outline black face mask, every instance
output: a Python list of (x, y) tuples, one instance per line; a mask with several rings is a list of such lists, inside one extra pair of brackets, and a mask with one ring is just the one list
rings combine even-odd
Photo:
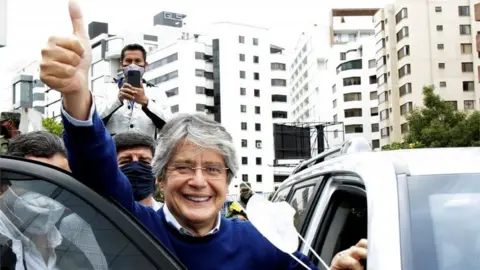
[(129, 180), (131, 184), (134, 197), (135, 200), (138, 201), (142, 200), (153, 194), (155, 190), (155, 178), (152, 171), (152, 167), (150, 165), (140, 162), (132, 162), (120, 167), (120, 168)]

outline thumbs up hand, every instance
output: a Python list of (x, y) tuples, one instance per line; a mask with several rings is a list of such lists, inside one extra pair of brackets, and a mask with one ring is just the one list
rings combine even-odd
[(73, 28), (73, 35), (65, 37), (59, 37), (53, 36), (49, 38), (47, 46), (42, 51), (42, 59), (40, 65), (40, 79), (47, 85), (65, 95), (79, 91), (88, 91), (88, 73), (91, 62), (91, 49), (88, 35), (85, 30), (82, 13), (76, 1), (70, 0), (69, 5), (70, 16)]

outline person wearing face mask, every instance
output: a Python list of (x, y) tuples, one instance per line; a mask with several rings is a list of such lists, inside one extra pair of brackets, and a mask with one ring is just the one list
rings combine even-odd
[(152, 207), (155, 210), (159, 210), (163, 204), (155, 200), (154, 196), (156, 183), (155, 177), (153, 174), (151, 165), (156, 145), (155, 141), (149, 136), (135, 132), (125, 132), (114, 136), (114, 140), (117, 152), (117, 159), (120, 169), (130, 181), (132, 188), (134, 199), (144, 205)]
[[(123, 70), (123, 76), (118, 79), (99, 87), (95, 87), (92, 91), (94, 99), (98, 112), (104, 123), (108, 131), (113, 135), (124, 132), (132, 131), (146, 134), (151, 137), (156, 138), (157, 131), (162, 128), (165, 123), (170, 117), (171, 113), (165, 92), (159, 89), (153, 84), (148, 82), (143, 79), (143, 75), (148, 64), (146, 60), (146, 51), (140, 44), (131, 44), (126, 46), (122, 49), (120, 62)], [(127, 73), (132, 70), (139, 71), (142, 77), (141, 87), (134, 87), (126, 81)]]

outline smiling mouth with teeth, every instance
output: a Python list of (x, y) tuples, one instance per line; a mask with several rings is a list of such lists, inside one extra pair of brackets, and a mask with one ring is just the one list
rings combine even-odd
[(208, 196), (194, 196), (184, 195), (185, 198), (190, 201), (195, 202), (205, 202), (207, 201), (212, 197)]

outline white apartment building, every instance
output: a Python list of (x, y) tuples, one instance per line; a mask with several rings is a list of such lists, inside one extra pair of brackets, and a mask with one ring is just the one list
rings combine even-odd
[(7, 43), (7, 0), (0, 0), (0, 48), (5, 47)]
[(377, 90), (375, 49), (374, 45), (375, 37), (366, 37), (344, 44), (335, 46), (331, 49), (329, 64), (329, 69), (333, 83), (331, 88), (332, 94), (333, 121), (344, 123), (339, 127), (344, 128), (344, 138), (339, 134), (342, 130), (334, 130), (333, 135), (333, 144), (337, 145), (342, 143), (344, 139), (346, 140), (356, 137), (363, 137), (370, 141), (373, 148), (375, 149), (380, 147), (379, 121)]
[[(291, 110), (290, 118), (299, 125), (308, 125), (312, 126), (311, 151), (311, 156), (342, 143), (346, 137), (343, 120), (339, 112), (343, 110), (342, 103), (334, 108), (333, 103), (341, 91), (333, 93), (332, 88), (345, 73), (358, 73), (357, 75), (368, 73), (368, 71), (359, 70), (341, 72), (341, 74), (336, 74), (336, 68), (348, 60), (341, 60), (340, 53), (359, 48), (373, 46), (370, 41), (362, 41), (351, 48), (345, 45), (372, 36), (374, 32), (373, 16), (378, 9), (332, 9), (330, 19), (330, 23), (326, 25), (314, 25), (309, 31), (302, 34), (298, 42), (289, 66)], [(367, 61), (367, 68), (369, 59), (361, 57), (349, 60)], [(365, 123), (376, 120), (362, 117)], [(371, 134), (366, 132), (370, 127), (364, 131), (367, 137), (371, 139)], [(365, 103), (363, 108), (370, 110), (370, 105)], [(353, 119), (349, 119), (349, 126), (354, 124)], [(370, 52), (369, 48), (364, 48), (366, 55)], [(319, 125), (323, 126), (323, 130), (315, 128)], [(350, 136), (358, 136), (356, 132)], [(354, 53), (349, 54), (352, 58)], [(362, 91), (371, 92), (366, 89)], [(317, 143), (323, 141), (322, 145)]]
[(436, 1), (430, 0), (399, 0), (379, 11), (375, 16), (375, 28), (377, 71), (379, 101), (381, 146), (402, 140), (404, 135), (409, 130), (405, 117), (408, 111), (412, 108), (422, 106), (423, 102), (422, 91), (423, 86), (433, 85), (442, 98), (453, 103), (460, 110), (470, 110), (479, 108), (480, 87), (479, 82), (479, 57), (476, 44), (476, 36), (480, 28), (474, 17), (474, 6), (477, 0)]

